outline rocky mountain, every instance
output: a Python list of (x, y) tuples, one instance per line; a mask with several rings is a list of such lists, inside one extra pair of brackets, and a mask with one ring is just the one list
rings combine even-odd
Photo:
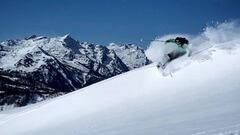
[(112, 43), (108, 46), (108, 49), (114, 50), (115, 52), (118, 56), (129, 69), (132, 70), (132, 69), (141, 67), (150, 63), (149, 59), (147, 58), (145, 54), (145, 50), (133, 44), (125, 44), (119, 45)]
[(150, 63), (145, 55), (144, 50), (134, 45), (121, 45), (111, 44), (108, 46), (93, 44), (85, 42), (80, 42), (74, 39), (69, 34), (62, 37), (56, 37), (52, 38), (34, 35), (21, 40), (10, 40), (0, 43), (0, 106), (24, 106), (30, 103), (34, 103), (40, 101), (76, 90), (100, 81), (128, 71)]

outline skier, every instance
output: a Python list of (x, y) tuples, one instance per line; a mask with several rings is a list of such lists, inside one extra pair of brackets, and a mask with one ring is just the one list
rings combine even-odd
[(173, 60), (182, 56), (187, 53), (188, 53), (188, 46), (189, 42), (186, 38), (182, 37), (177, 37), (174, 39), (169, 39), (165, 41), (165, 44), (172, 43), (176, 44), (178, 47), (179, 48), (169, 53), (164, 56), (165, 60), (157, 65), (157, 66), (162, 68), (163, 70), (166, 66), (166, 64), (167, 64)]

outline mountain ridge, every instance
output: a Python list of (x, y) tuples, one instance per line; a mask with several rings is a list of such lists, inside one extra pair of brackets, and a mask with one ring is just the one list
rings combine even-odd
[[(84, 42), (80, 42), (74, 39), (68, 34), (61, 37), (55, 37), (51, 38), (43, 36), (39, 36), (33, 35), (21, 40), (10, 40), (0, 43), (0, 90), (1, 88), (0, 97), (0, 105), (7, 105), (22, 106), (40, 101), (79, 89), (100, 81), (128, 71), (148, 64), (150, 63), (145, 54), (143, 49), (133, 46), (126, 48), (121, 48), (122, 45), (115, 45), (114, 47), (106, 46)], [(130, 65), (133, 61), (136, 65)], [(122, 56), (126, 56), (121, 58), (118, 56)], [(129, 50), (124, 52), (127, 48)]]

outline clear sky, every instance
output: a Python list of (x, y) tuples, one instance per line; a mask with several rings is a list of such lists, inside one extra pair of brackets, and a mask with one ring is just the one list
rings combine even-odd
[(214, 21), (219, 21), (220, 22), (225, 20), (238, 19), (240, 18), (240, 0), (0, 0), (0, 40), (20, 38), (35, 34), (39, 35), (52, 36), (62, 35), (70, 33), (74, 38), (80, 41), (86, 41), (101, 44), (107, 44), (112, 42), (121, 43), (135, 43), (144, 46), (145, 43), (140, 43), (140, 38), (149, 39), (153, 39), (157, 36), (172, 33), (182, 33), (195, 34), (201, 32), (205, 25)]

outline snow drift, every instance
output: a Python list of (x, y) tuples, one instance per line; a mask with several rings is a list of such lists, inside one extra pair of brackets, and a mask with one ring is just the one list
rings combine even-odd
[[(189, 41), (190, 43), (189, 47), (191, 54), (198, 54), (196, 58), (195, 56), (194, 58), (199, 60), (209, 58), (211, 57), (211, 52), (216, 48), (226, 50), (231, 50), (239, 46), (240, 42), (240, 26), (238, 21), (233, 21), (231, 22), (219, 23), (214, 26), (210, 26), (206, 27), (204, 31), (201, 33), (197, 35), (179, 34), (173, 34), (167, 35), (160, 37), (158, 37), (150, 43), (150, 45), (146, 51), (146, 54), (148, 58), (154, 62), (159, 62), (163, 60), (164, 54), (166, 54), (172, 51), (178, 47), (175, 45), (167, 45), (163, 42), (170, 38), (174, 38), (179, 36), (181, 37), (185, 37), (190, 40)], [(203, 55), (198, 55), (201, 54)]]
[[(124, 135), (130, 135), (134, 134), (139, 135), (233, 135), (240, 135), (240, 82), (240, 64), (238, 64), (240, 57), (239, 41), (237, 37), (231, 36), (232, 39), (223, 39), (224, 33), (220, 34), (222, 27), (234, 35), (238, 33), (234, 27), (234, 23), (218, 25), (216, 28), (209, 28), (200, 36), (190, 39), (194, 44), (197, 40), (208, 39), (191, 49), (196, 52), (210, 42), (211, 48), (203, 51), (194, 57), (182, 59), (184, 61), (190, 61), (191, 64), (174, 73), (173, 77), (163, 77), (156, 67), (156, 63), (137, 69), (131, 71), (71, 93), (57, 98), (20, 109), (2, 112), (0, 114), (0, 130), (2, 135), (51, 135), (55, 134), (60, 135)], [(206, 58), (203, 56), (209, 56), (212, 60), (206, 59), (199, 64), (200, 58)], [(152, 43), (149, 49), (154, 46)], [(221, 39), (215, 38), (220, 36)], [(210, 53), (213, 49), (215, 52)]]

